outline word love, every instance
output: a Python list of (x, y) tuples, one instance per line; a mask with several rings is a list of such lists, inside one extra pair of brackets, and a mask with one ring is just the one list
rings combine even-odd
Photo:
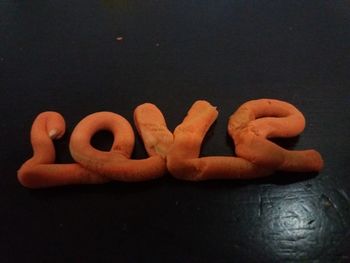
[[(181, 124), (177, 126), (173, 133), (168, 130), (163, 114), (154, 104), (146, 103), (138, 106), (134, 111), (134, 120), (137, 130), (141, 137), (149, 158), (135, 160), (130, 159), (134, 146), (135, 138), (133, 130), (129, 122), (120, 115), (110, 112), (97, 112), (86, 117), (78, 123), (71, 134), (69, 148), (72, 156), (76, 163), (66, 164), (55, 164), (55, 151), (53, 140), (61, 138), (65, 131), (65, 121), (59, 113), (53, 112), (43, 112), (34, 120), (31, 131), (31, 142), (33, 149), (33, 157), (26, 161), (18, 171), (18, 180), (23, 186), (31, 188), (39, 188), (73, 184), (95, 184), (104, 183), (114, 180), (129, 182), (137, 182), (159, 178), (167, 172), (179, 179), (194, 181), (213, 179), (251, 179), (270, 175), (277, 170), (293, 172), (319, 172), (323, 166), (322, 156), (316, 150), (289, 151), (268, 140), (275, 137), (291, 137), (299, 135), (305, 127), (305, 119), (302, 113), (292, 105), (283, 101), (271, 99), (260, 99), (246, 102), (242, 105), (230, 116), (228, 124), (228, 133), (234, 141), (236, 156), (219, 156), (199, 157), (201, 145), (206, 133), (218, 116), (218, 110), (208, 102), (201, 100), (194, 103)], [(113, 133), (114, 139), (110, 151), (101, 151), (93, 147), (90, 142), (93, 135), (101, 130), (107, 130)]]

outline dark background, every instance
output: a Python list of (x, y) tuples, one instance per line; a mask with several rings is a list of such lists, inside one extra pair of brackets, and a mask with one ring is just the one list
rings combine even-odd
[[(244, 0), (152, 1), (130, 0), (70, 1), (21, 1), (1, 0), (0, 5), (0, 108), (1, 116), (0, 139), (0, 262), (9, 262), (165, 262), (284, 262), (289, 261), (350, 262), (350, 171), (349, 167), (350, 93), (350, 1), (250, 1)], [(132, 122), (133, 109), (142, 102), (153, 102), (163, 111), (171, 131), (179, 124), (194, 100), (205, 99), (218, 107), (219, 118), (203, 146), (202, 155), (229, 155), (233, 153), (232, 143), (226, 133), (227, 118), (242, 102), (262, 97), (286, 100), (298, 107), (307, 118), (307, 126), (300, 138), (281, 141), (284, 145), (297, 149), (315, 148), (321, 152), (325, 160), (325, 169), (318, 174), (297, 174), (277, 173), (270, 178), (251, 181), (216, 181), (196, 183), (178, 181), (168, 175), (156, 181), (133, 184), (115, 182), (104, 185), (71, 186), (31, 191), (21, 186), (16, 179), (16, 171), (32, 153), (29, 137), (30, 127), (35, 116), (41, 111), (56, 110), (65, 116), (68, 128), (66, 136), (56, 144), (58, 162), (72, 162), (68, 149), (69, 135), (77, 122), (90, 113), (103, 110), (117, 112)], [(108, 148), (113, 138), (107, 133), (100, 133), (94, 137), (95, 147)], [(137, 137), (134, 158), (146, 158), (141, 139)]]

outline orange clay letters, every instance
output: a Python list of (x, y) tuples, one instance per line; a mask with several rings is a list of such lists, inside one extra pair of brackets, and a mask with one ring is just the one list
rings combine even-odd
[[(143, 141), (149, 158), (134, 160), (130, 158), (133, 151), (135, 138), (133, 130), (129, 122), (120, 115), (110, 112), (97, 112), (86, 117), (78, 123), (71, 134), (69, 147), (72, 156), (76, 163), (66, 164), (55, 164), (55, 152), (54, 145), (52, 140), (61, 138), (65, 131), (65, 123), (63, 118), (58, 112), (44, 112), (38, 115), (33, 123), (31, 131), (31, 142), (33, 149), (33, 156), (22, 165), (17, 174), (19, 182), (25, 187), (34, 188), (41, 188), (72, 184), (93, 184), (104, 183), (114, 180), (129, 182), (137, 182), (159, 178), (167, 172), (179, 179), (194, 181), (214, 179), (251, 179), (270, 175), (276, 171), (303, 172), (319, 172), (323, 166), (322, 156), (316, 150), (289, 151), (268, 140), (275, 137), (293, 137), (299, 135), (305, 127), (305, 120), (303, 114), (291, 104), (283, 101), (271, 99), (260, 99), (246, 102), (237, 109), (231, 116), (228, 123), (228, 133), (234, 141), (236, 156), (219, 156), (199, 157), (202, 142), (208, 130), (218, 116), (216, 108), (206, 101), (202, 100), (196, 101), (189, 110), (183, 122), (177, 126), (173, 133), (169, 131), (162, 113), (154, 104), (146, 103), (138, 106), (134, 111), (134, 120), (137, 130)], [(94, 148), (90, 142), (93, 135), (100, 130), (108, 130), (113, 134), (114, 138), (110, 151), (101, 151)]]

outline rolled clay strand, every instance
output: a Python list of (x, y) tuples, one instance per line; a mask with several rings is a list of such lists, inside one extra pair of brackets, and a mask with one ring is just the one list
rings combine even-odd
[(274, 171), (262, 168), (242, 158), (227, 156), (219, 156), (199, 157), (201, 145), (207, 131), (216, 119), (218, 115), (216, 108), (206, 101), (201, 100), (195, 102), (189, 110), (187, 115), (181, 124), (177, 126), (174, 132), (174, 142), (167, 155), (167, 166), (170, 173), (176, 178), (191, 181), (197, 181), (213, 179), (250, 179), (269, 175)]
[[(135, 140), (133, 130), (128, 121), (120, 115), (110, 112), (98, 112), (87, 116), (77, 124), (72, 133), (69, 147), (73, 159), (87, 169), (114, 180), (129, 182), (134, 182), (150, 180), (160, 177), (165, 173), (166, 169), (165, 159), (158, 154), (152, 153), (147, 159), (134, 160), (130, 159), (133, 149)], [(110, 151), (101, 151), (93, 147), (90, 143), (92, 136), (100, 130), (107, 130), (113, 133), (114, 139), (113, 144)]]
[(31, 130), (31, 142), (33, 150), (33, 156), (21, 166), (17, 173), (17, 178), (22, 185), (29, 188), (41, 188), (65, 185), (74, 184), (94, 184), (107, 182), (109, 179), (92, 172), (75, 163), (69, 164), (55, 164), (55, 148), (52, 140), (61, 138), (65, 132), (65, 122), (63, 117), (59, 113), (47, 111), (39, 114), (33, 122)]
[(159, 109), (153, 104), (149, 103), (145, 103), (136, 107), (134, 111), (134, 122), (138, 132), (142, 138), (145, 148), (147, 152), (150, 156), (159, 155), (165, 158), (169, 150), (173, 143), (174, 137), (167, 127), (166, 122), (163, 115)]
[(304, 129), (305, 125), (305, 119), (302, 113), (292, 105), (283, 101), (272, 99), (261, 99), (249, 101), (243, 104), (229, 117), (228, 132), (233, 139), (235, 144), (235, 151), (237, 155), (259, 166), (271, 169), (294, 172), (317, 172), (321, 170), (323, 166), (323, 161), (321, 156), (316, 150), (302, 150), (304, 151), (287, 150), (268, 140), (269, 138), (280, 137), (291, 137), (299, 135)]

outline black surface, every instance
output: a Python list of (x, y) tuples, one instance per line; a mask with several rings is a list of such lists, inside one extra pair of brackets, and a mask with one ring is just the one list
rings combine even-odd
[[(350, 86), (350, 1), (129, 1), (20, 1), (2, 0), (0, 4), (0, 59), (1, 137), (0, 218), (0, 262), (98, 262), (284, 262), (289, 261), (350, 262), (350, 178), (349, 174)], [(168, 175), (156, 181), (136, 184), (115, 183), (93, 186), (73, 186), (40, 190), (27, 190), (16, 181), (16, 170), (31, 154), (29, 135), (32, 120), (40, 111), (55, 110), (65, 115), (68, 128), (67, 134), (57, 145), (58, 162), (71, 162), (68, 147), (69, 135), (76, 123), (89, 113), (104, 110), (117, 112), (132, 122), (132, 111), (138, 104), (148, 101), (155, 103), (163, 112), (171, 129), (181, 122), (187, 110), (196, 99), (206, 99), (219, 108), (219, 118), (203, 146), (203, 155), (230, 155), (234, 150), (225, 132), (229, 115), (244, 101), (263, 97), (286, 100), (297, 106), (307, 117), (307, 129), (294, 144), (295, 149), (316, 148), (323, 154), (326, 168), (319, 174), (293, 174), (279, 173), (271, 178), (247, 182), (227, 181), (192, 183), (175, 180)], [(110, 135), (100, 134), (94, 143), (106, 148), (111, 142)], [(138, 137), (134, 157), (143, 158), (146, 154)], [(287, 145), (295, 141), (286, 140)]]

